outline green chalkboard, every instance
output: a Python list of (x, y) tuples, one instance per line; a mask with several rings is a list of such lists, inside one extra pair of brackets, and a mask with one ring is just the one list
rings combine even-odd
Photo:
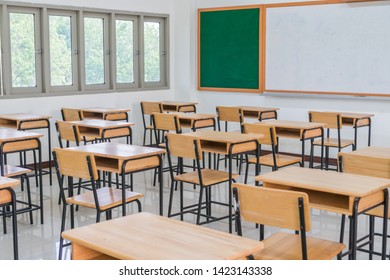
[(199, 10), (199, 90), (212, 88), (223, 89), (259, 90), (260, 85), (259, 78), (260, 65), (259, 60), (259, 56), (260, 40), (259, 36), (260, 8), (240, 8), (238, 9), (216, 10)]

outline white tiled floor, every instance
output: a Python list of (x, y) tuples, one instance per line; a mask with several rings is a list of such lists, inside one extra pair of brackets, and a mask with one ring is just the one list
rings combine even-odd
[[(44, 224), (40, 223), (38, 211), (34, 213), (34, 224), (30, 225), (27, 213), (18, 216), (19, 257), (24, 260), (36, 260), (40, 259), (49, 260), (53, 260), (57, 259), (60, 228), (61, 207), (58, 203), (58, 197), (59, 189), (56, 176), (54, 174), (53, 179), (53, 186), (49, 185), (48, 176), (43, 176), (44, 180)], [(337, 241), (339, 237), (340, 227), (340, 215), (318, 210), (312, 210), (312, 228), (310, 235), (327, 239)], [(145, 193), (145, 197), (142, 199), (143, 211), (158, 214), (158, 187), (152, 187), (153, 175), (152, 170), (134, 175), (135, 183), (134, 191)], [(2, 226), (0, 226), (0, 259), (5, 260), (13, 258), (12, 249), (12, 234), (11, 219), (7, 221), (8, 234), (4, 235)], [(76, 226), (90, 224), (95, 222), (95, 212), (91, 210), (80, 209), (76, 214)], [(243, 232), (244, 236), (258, 240), (259, 233), (253, 224), (243, 223)], [(185, 202), (196, 203), (198, 195), (198, 189), (193, 189), (192, 185), (188, 185), (185, 189)], [(226, 196), (226, 185), (216, 186), (213, 196), (216, 200), (227, 201)], [(169, 183), (168, 172), (164, 176), (164, 214), (167, 214), (169, 190)], [(205, 226), (213, 228), (223, 231), (228, 232), (228, 225), (227, 221), (220, 221)], [(368, 223), (367, 217), (363, 216), (359, 218), (359, 233), (360, 235), (366, 232)], [(33, 180), (31, 180), (32, 184), (33, 199), (38, 200), (38, 193)], [(226, 207), (219, 206), (214, 209), (214, 213), (227, 213)], [(196, 218), (190, 214), (185, 217), (186, 221), (194, 223)], [(266, 236), (279, 229), (266, 227)], [(358, 259), (368, 259), (367, 254), (359, 252)], [(132, 213), (136, 212), (136, 206), (129, 206), (128, 212)], [(17, 189), (18, 197), (22, 198), (26, 193)], [(65, 249), (65, 258), (69, 258), (70, 253), (69, 249)], [(117, 211), (112, 214), (114, 218), (120, 216), (119, 212)], [(378, 236), (376, 243), (379, 249), (381, 239)], [(270, 172), (269, 169), (263, 168), (261, 172)], [(177, 203), (178, 192), (176, 192), (175, 197)], [(377, 226), (378, 230), (381, 223), (379, 220)], [(242, 176), (238, 181), (243, 182)]]

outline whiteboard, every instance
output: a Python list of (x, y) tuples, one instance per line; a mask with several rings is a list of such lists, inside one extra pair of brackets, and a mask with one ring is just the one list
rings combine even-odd
[(390, 94), (390, 1), (383, 2), (321, 5), (280, 7), (267, 9), (266, 32), (266, 62), (265, 91), (294, 91), (340, 93)]

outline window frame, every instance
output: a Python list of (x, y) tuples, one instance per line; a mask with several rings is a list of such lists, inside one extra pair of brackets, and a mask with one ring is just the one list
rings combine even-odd
[[(113, 56), (112, 56), (114, 68), (114, 74), (113, 79), (117, 89), (132, 88), (138, 88), (140, 84), (139, 82), (140, 76), (139, 69), (140, 65), (140, 58), (139, 60), (140, 55), (139, 32), (139, 16), (116, 14), (113, 21), (113, 41), (114, 41), (112, 49)], [(133, 71), (134, 83), (121, 83), (117, 81), (117, 53), (116, 20), (129, 21), (133, 21), (133, 46), (134, 50), (133, 55)]]
[[(167, 86), (167, 65), (168, 55), (167, 50), (168, 48), (166, 42), (166, 37), (168, 32), (166, 27), (167, 21), (165, 18), (152, 16), (144, 16), (142, 23), (142, 51), (143, 49), (142, 55), (143, 59), (142, 72), (142, 83), (145, 88), (149, 88), (162, 87)], [(156, 22), (160, 24), (159, 27), (160, 37), (159, 35), (160, 57), (160, 82), (149, 82), (145, 81), (145, 60), (144, 35), (145, 29), (144, 31), (144, 26), (146, 22)]]
[[(13, 6), (9, 6), (6, 11), (4, 27), (5, 27), (3, 39), (4, 40), (8, 50), (7, 55), (3, 55), (3, 68), (2, 68), (4, 87), (5, 92), (9, 92), (11, 95), (16, 94), (24, 94), (39, 93), (43, 92), (43, 61), (42, 63), (43, 55), (43, 49), (41, 31), (41, 17), (42, 13), (40, 9), (36, 8)], [(34, 18), (34, 28), (35, 62), (35, 71), (36, 87), (14, 87), (12, 84), (12, 64), (11, 41), (11, 32), (10, 13), (33, 14)], [(4, 71), (4, 69), (9, 69), (9, 71)]]
[[(83, 85), (86, 90), (90, 90), (109, 89), (111, 88), (111, 80), (110, 57), (112, 53), (110, 49), (110, 44), (109, 37), (110, 39), (109, 30), (109, 15), (104, 13), (84, 12), (82, 18), (82, 23), (80, 29), (82, 36), (82, 45), (83, 43), (82, 51), (83, 51), (81, 55), (83, 59), (82, 60), (82, 69), (84, 76), (83, 81)], [(85, 48), (85, 19), (88, 18), (103, 19), (103, 48), (104, 48), (103, 52), (104, 58), (103, 57), (104, 63), (104, 84), (87, 84), (86, 77), (86, 71)]]
[[(79, 62), (79, 47), (77, 35), (78, 34), (77, 11), (72, 11), (51, 9), (47, 11), (47, 25), (45, 26), (47, 37), (47, 47), (48, 49), (47, 54), (48, 58), (47, 67), (49, 72), (47, 74), (48, 86), (51, 92), (76, 91), (79, 89)], [(73, 84), (61, 86), (62, 85), (52, 85), (51, 81), (52, 79), (51, 72), (50, 49), (50, 16), (69, 16), (71, 19), (71, 43), (72, 49), (71, 53), (72, 67), (72, 78)]]

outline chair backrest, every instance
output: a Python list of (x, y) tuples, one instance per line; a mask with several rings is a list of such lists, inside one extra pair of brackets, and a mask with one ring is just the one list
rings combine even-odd
[(82, 120), (82, 113), (79, 109), (67, 108), (61, 108), (61, 113), (63, 121), (77, 121)]
[(266, 124), (267, 123), (244, 123), (243, 126), (243, 133), (250, 134), (262, 134), (263, 136), (264, 137), (258, 140), (260, 144), (275, 146), (277, 145), (277, 141), (276, 132), (275, 126), (271, 126)]
[(142, 101), (141, 104), (142, 113), (148, 115), (150, 115), (154, 113), (163, 113), (162, 103), (158, 102), (150, 102)]
[(232, 122), (236, 122), (240, 123), (240, 124), (244, 122), (244, 119), (242, 109), (237, 107), (233, 107), (217, 106), (216, 109), (219, 121)]
[(158, 130), (169, 131), (173, 131), (177, 133), (181, 133), (181, 128), (179, 120), (177, 116), (173, 113), (174, 114), (164, 113), (155, 113), (151, 116), (153, 116), (153, 124), (155, 129)]
[(7, 187), (8, 188), (0, 188), (0, 206), (5, 205), (3, 204), (7, 204), (11, 202), (12, 202), (12, 197), (11, 188)]
[(67, 149), (57, 148), (53, 149), (54, 158), (56, 162), (56, 167), (61, 175), (70, 177), (91, 180), (89, 179), (98, 180), (98, 172), (96, 166), (95, 159), (93, 154), (84, 152)]
[(324, 112), (310, 111), (309, 114), (309, 119), (311, 122), (324, 123), (326, 124), (326, 128), (331, 129), (341, 129), (342, 127), (341, 117), (339, 113), (329, 112)]
[(351, 153), (341, 152), (338, 154), (339, 166), (341, 163), (341, 170), (346, 173), (356, 174), (361, 175), (376, 177), (390, 179), (390, 160), (383, 158), (377, 158), (373, 159), (365, 156), (358, 155), (354, 155)]
[(310, 231), (310, 222), (309, 199), (307, 194), (302, 192), (275, 189), (260, 187), (234, 183), (232, 187), (237, 189), (240, 215), (245, 221), (271, 226), (295, 230), (301, 230), (299, 199), (303, 201), (304, 220), (306, 231)]
[(200, 140), (196, 137), (180, 134), (175, 134), (169, 133), (166, 135), (167, 143), (167, 147), (170, 155), (177, 157), (191, 159), (195, 160), (196, 159), (202, 160), (202, 153), (200, 144)]
[(71, 123), (70, 122), (57, 120), (55, 124), (59, 140), (60, 146), (63, 147), (62, 141), (67, 141), (74, 142), (78, 145), (81, 139), (80, 139), (77, 126)]

